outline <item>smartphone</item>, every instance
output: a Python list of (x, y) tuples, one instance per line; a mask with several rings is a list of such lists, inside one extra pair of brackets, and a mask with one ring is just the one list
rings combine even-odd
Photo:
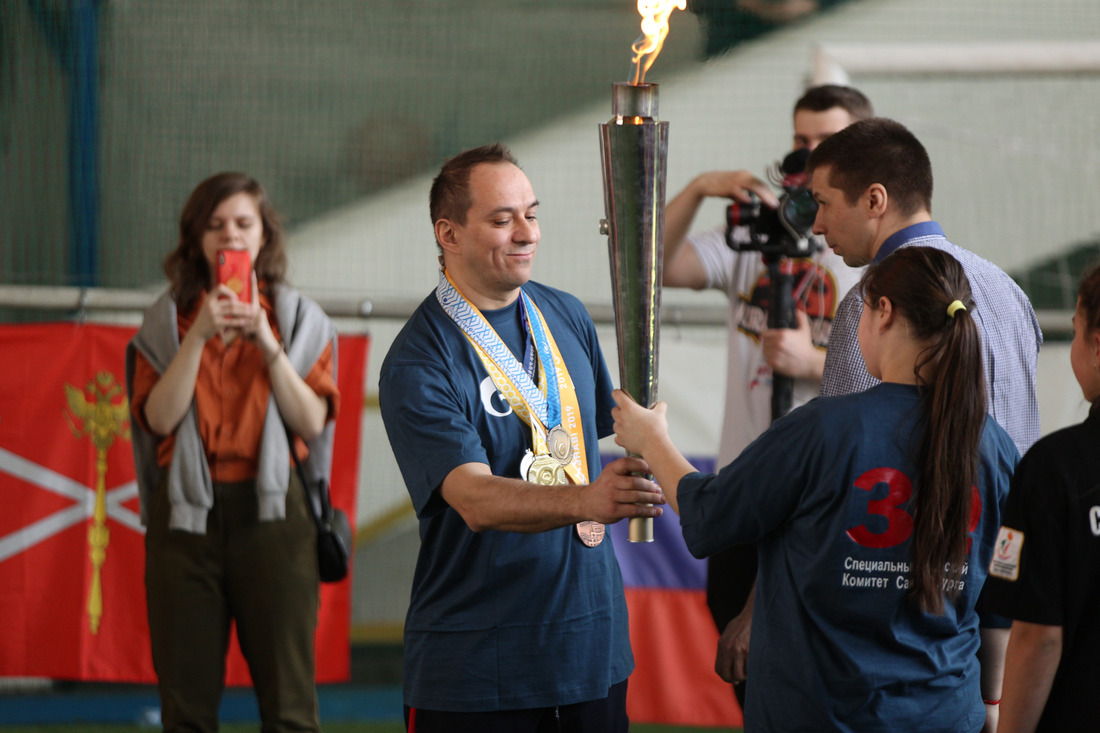
[(241, 302), (250, 303), (252, 299), (251, 292), (251, 259), (248, 251), (241, 249), (219, 249), (216, 256), (216, 276), (218, 284), (224, 284), (233, 291)]

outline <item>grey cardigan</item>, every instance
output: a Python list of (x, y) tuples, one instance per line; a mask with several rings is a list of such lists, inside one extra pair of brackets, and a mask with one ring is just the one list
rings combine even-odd
[[(168, 473), (168, 495), (171, 506), (170, 527), (198, 534), (205, 534), (207, 515), (213, 503), (213, 488), (208, 464), (197, 426), (197, 412), (194, 400), (176, 430), (176, 442)], [(301, 377), (306, 376), (328, 343), (332, 346), (334, 379), (337, 366), (337, 344), (335, 327), (318, 304), (287, 287), (277, 287), (274, 294), (275, 316), (289, 361)], [(261, 436), (256, 485), (259, 519), (266, 522), (285, 518), (285, 502), (290, 472), (290, 457), (287, 433), (272, 393), (269, 401)], [(126, 383), (128, 392), (132, 397), (135, 355), (140, 352), (158, 373), (163, 373), (180, 348), (176, 305), (169, 292), (164, 292), (146, 312), (141, 327), (126, 348)], [(156, 463), (158, 436), (147, 431), (136, 421), (132, 421), (132, 440), (142, 522), (147, 523), (150, 498), (160, 479), (162, 468)], [(308, 443), (309, 455), (304, 465), (308, 477), (329, 479), (331, 470), (334, 424), (329, 420), (320, 435)]]

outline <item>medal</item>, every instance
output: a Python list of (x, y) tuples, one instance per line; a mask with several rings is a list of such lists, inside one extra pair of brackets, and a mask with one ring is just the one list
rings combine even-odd
[[(544, 486), (565, 485), (569, 483), (564, 467), (556, 458), (549, 455), (536, 456), (528, 449), (520, 463), (520, 474), (526, 478), (529, 482)], [(580, 540), (588, 547), (597, 547), (603, 541), (606, 529), (604, 524), (593, 521), (583, 521), (575, 524), (575, 530)]]
[(532, 483), (545, 486), (565, 485), (569, 483), (566, 476), (564, 468), (556, 459), (548, 455), (534, 456), (527, 468), (526, 479)]
[(563, 466), (568, 465), (572, 462), (573, 456), (573, 450), (572, 441), (567, 431), (559, 425), (551, 429), (547, 437), (547, 442), (550, 455), (554, 457)]
[(575, 525), (577, 534), (581, 541), (588, 547), (596, 547), (603, 541), (605, 533), (605, 525), (601, 523), (593, 521), (583, 521)]
[(534, 455), (530, 449), (526, 450), (524, 455), (520, 462), (519, 469), (519, 474), (521, 478), (525, 480), (527, 479), (529, 470), (534, 460)]

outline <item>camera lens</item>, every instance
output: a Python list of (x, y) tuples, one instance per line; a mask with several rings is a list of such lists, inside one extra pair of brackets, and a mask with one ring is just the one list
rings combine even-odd
[(802, 188), (797, 188), (789, 191), (783, 202), (782, 210), (783, 218), (796, 232), (807, 232), (812, 229), (818, 206), (809, 190)]

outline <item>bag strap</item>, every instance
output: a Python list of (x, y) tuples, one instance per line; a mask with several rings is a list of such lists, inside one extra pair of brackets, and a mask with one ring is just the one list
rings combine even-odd
[[(306, 493), (312, 515), (319, 530), (324, 530), (331, 521), (333, 511), (326, 481), (309, 481), (295, 449), (293, 432), (284, 424), (288, 440), (289, 451), (294, 462), (299, 478)], [(284, 349), (288, 342), (293, 342), (296, 330), (300, 322), (302, 303), (300, 297), (296, 303), (294, 320), (283, 333)]]
[(321, 480), (316, 482), (308, 480), (303, 466), (297, 455), (294, 443), (294, 436), (288, 428), (287, 433), (290, 453), (293, 459), (299, 478), (306, 493), (312, 515), (319, 530), (324, 529), (331, 520), (333, 511), (326, 481)]

